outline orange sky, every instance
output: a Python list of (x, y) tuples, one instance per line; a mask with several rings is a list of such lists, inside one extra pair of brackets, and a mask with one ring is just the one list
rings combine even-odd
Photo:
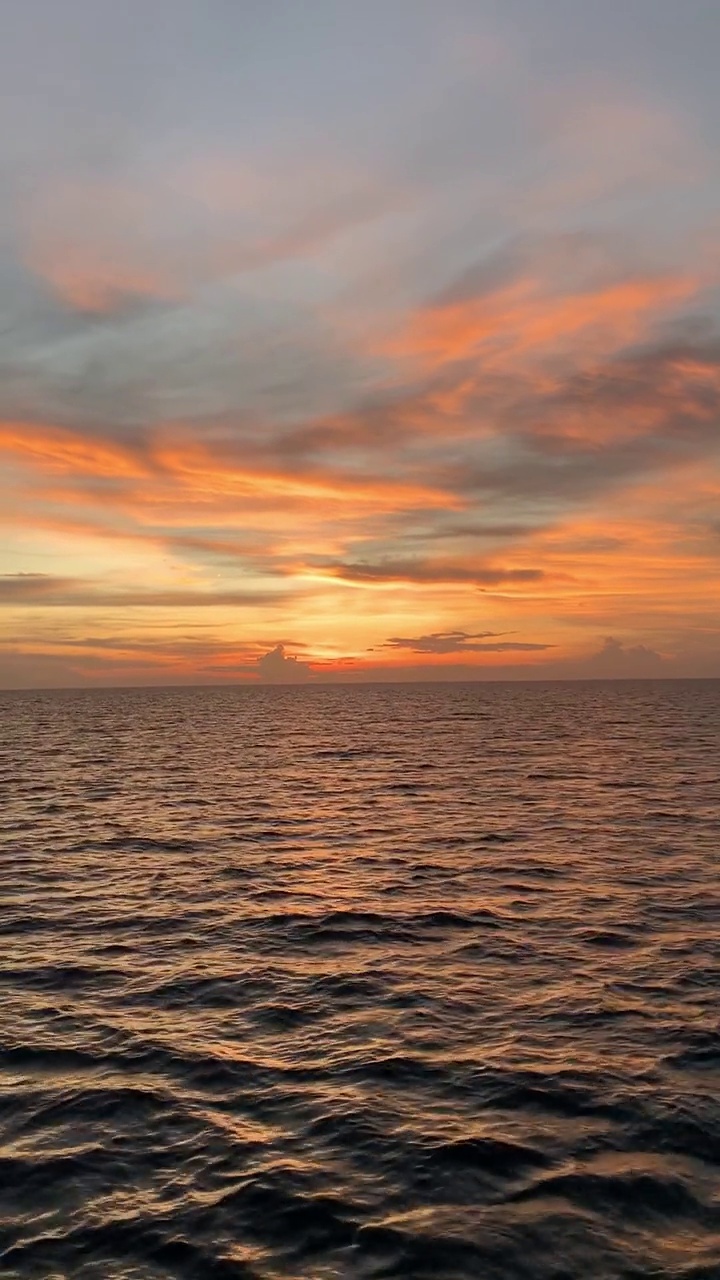
[[(617, 45), (557, 32), (559, 68), (551, 77), (522, 25), (451, 5), (446, 15), (419, 7), (406, 39), (392, 29), (376, 65), (369, 53), (383, 31), (379, 7), (352, 19), (366, 44), (336, 30), (303, 52), (259, 16), (256, 36), (277, 100), (237, 83), (219, 45), (179, 41), (172, 54), (198, 97), (174, 98), (164, 29), (151, 27), (142, 57), (128, 28), (111, 85), (104, 78), (121, 14), (90, 27), (88, 63), (64, 35), (41, 55), (25, 131), (0, 134), (5, 189), (0, 400), (0, 687), (272, 680), (720, 676), (720, 343), (717, 326), (720, 166), (707, 129), (715, 90), (676, 63), (646, 57), (634, 78), (622, 51), (641, 34), (619, 17)], [(72, 109), (61, 86), (73, 78), (82, 112)], [(488, 49), (486, 66), (466, 54)]]

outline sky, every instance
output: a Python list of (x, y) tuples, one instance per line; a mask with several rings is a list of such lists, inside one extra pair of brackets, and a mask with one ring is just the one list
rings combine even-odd
[(146, 0), (0, 0), (0, 688), (339, 680), (720, 676), (720, 5), (710, 0)]

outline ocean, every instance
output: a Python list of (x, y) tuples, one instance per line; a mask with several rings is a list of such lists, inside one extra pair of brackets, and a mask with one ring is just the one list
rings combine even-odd
[(718, 1280), (720, 1269), (720, 681), (610, 683), (369, 685), (17, 692), (0, 694), (0, 968), (0, 1275), (5, 1280), (225, 1280), (435, 1277), (445, 1280)]

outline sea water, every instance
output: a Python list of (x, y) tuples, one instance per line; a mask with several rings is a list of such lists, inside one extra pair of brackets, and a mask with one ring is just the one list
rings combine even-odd
[(611, 683), (388, 685), (28, 692), (0, 694), (0, 970), (0, 1276), (44, 1280), (250, 1280), (254, 1277), (419, 1277), (545, 1280), (720, 1277), (720, 681)]

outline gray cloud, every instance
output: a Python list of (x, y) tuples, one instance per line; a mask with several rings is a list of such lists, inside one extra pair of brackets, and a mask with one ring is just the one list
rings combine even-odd
[(58, 599), (67, 598), (80, 586), (79, 580), (40, 573), (22, 573), (0, 575), (0, 604), (49, 604), (56, 603)]
[[(423, 379), (407, 370), (385, 382), (384, 367), (361, 351), (341, 350), (330, 325), (306, 324), (303, 306), (286, 305), (283, 317), (266, 301), (252, 317), (249, 298), (230, 301), (219, 296), (170, 317), (139, 316), (133, 325), (110, 325), (10, 346), (4, 360), (1, 417), (49, 416), (89, 437), (121, 441), (152, 466), (153, 427), (169, 415), (180, 415), (189, 439), (201, 441), (216, 457), (293, 475), (386, 478), (437, 486), (475, 506), (482, 500), (490, 523), (509, 532), (519, 527), (517, 502), (524, 501), (523, 520), (534, 526), (646, 474), (717, 454), (720, 407), (720, 341), (692, 317), (636, 347), (584, 364), (574, 351), (543, 380), (524, 368), (490, 372), (477, 357), (434, 370)], [(487, 287), (486, 275), (500, 270), (491, 258), (447, 288), (461, 296)], [(588, 248), (570, 237), (561, 255), (551, 237), (545, 250), (551, 258), (586, 261)], [(443, 399), (462, 389), (462, 412), (443, 410)], [(501, 268), (512, 284), (517, 255), (509, 250)], [(437, 537), (442, 537), (448, 514), (437, 513)], [(609, 254), (599, 240), (598, 257)]]
[(99, 584), (84, 580), (41, 574), (22, 574), (0, 575), (0, 605), (75, 607), (137, 608), (245, 606), (250, 607), (275, 603), (282, 599), (281, 594), (256, 591), (157, 590), (133, 591), (108, 589)]
[[(172, 564), (160, 591), (132, 577), (138, 554), (126, 560), (127, 581), (9, 574), (0, 579), (0, 604), (36, 609), (37, 630), (66, 623), (49, 606), (114, 609), (266, 606), (337, 589), (289, 583), (306, 569), (371, 588), (364, 601), (391, 600), (395, 581), (415, 588), (413, 603), (432, 609), (433, 586), (518, 588), (577, 574), (572, 598), (558, 590), (553, 608), (593, 637), (624, 622), (591, 613), (575, 596), (605, 589), (609, 543), (591, 533), (571, 545), (573, 516), (589, 507), (592, 531), (601, 527), (601, 503), (622, 502), (625, 490), (688, 466), (684, 500), (643, 494), (626, 526), (677, 525), (679, 555), (661, 569), (669, 578), (707, 550), (720, 437), (720, 349), (715, 245), (701, 228), (717, 209), (718, 89), (713, 59), (718, 18), (699, 0), (692, 22), (667, 0), (618, 5), (610, 24), (589, 5), (432, 6), (322, 5), (316, 24), (290, 4), (279, 23), (268, 4), (157, 0), (142, 17), (112, 0), (26, 0), (12, 16), (0, 48), (0, 188), (0, 447), (8, 446), (7, 516), (49, 550), (33, 567), (66, 565), (51, 549), (55, 529), (68, 556), (98, 535), (154, 544), (152, 554), (207, 567), (208, 591), (190, 589)], [(686, 670), (641, 644), (619, 639), (565, 673)], [(461, 631), (388, 641), (433, 654), (513, 641)], [(593, 309), (594, 291), (618, 284), (651, 286), (634, 323), (634, 300)], [(662, 642), (652, 570), (633, 611)], [(287, 678), (293, 664), (271, 633), (251, 653)], [(706, 470), (701, 551), (688, 513)], [(679, 628), (692, 629), (706, 576), (697, 580)], [(547, 555), (531, 548), (537, 530), (554, 530)], [(668, 41), (646, 39), (656, 11)], [(285, 480), (319, 480), (299, 496)], [(274, 577), (287, 596), (256, 590)], [(579, 329), (570, 314), (579, 298), (585, 310)], [(428, 629), (445, 621), (415, 612)]]
[(668, 670), (668, 662), (659, 653), (645, 645), (628, 645), (614, 637), (610, 636), (605, 638), (599, 650), (585, 661), (584, 665), (588, 673), (608, 678), (662, 676)]
[(415, 637), (391, 637), (383, 643), (383, 648), (406, 650), (420, 654), (474, 653), (494, 652), (520, 652), (545, 650), (553, 647), (546, 644), (497, 640), (493, 638), (502, 633), (485, 632), (469, 633), (459, 630), (450, 632), (436, 633)]
[(265, 681), (279, 683), (303, 683), (312, 678), (313, 672), (311, 666), (294, 656), (286, 655), (284, 644), (278, 643), (273, 649), (257, 660), (257, 670), (261, 678)]
[(436, 585), (460, 583), (474, 584), (479, 586), (540, 581), (545, 576), (541, 569), (520, 569), (489, 567), (471, 567), (436, 564), (414, 560), (387, 560), (378, 563), (337, 561), (323, 562), (322, 567), (331, 571), (333, 575), (350, 581), (363, 582), (384, 582), (403, 581)]

